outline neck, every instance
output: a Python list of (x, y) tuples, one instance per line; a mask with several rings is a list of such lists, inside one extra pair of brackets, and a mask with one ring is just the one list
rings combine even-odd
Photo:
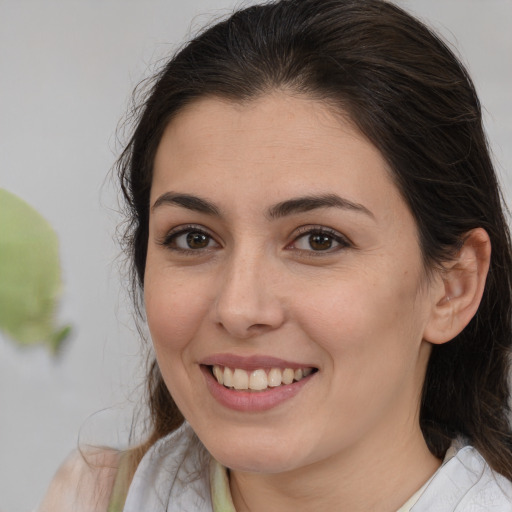
[(269, 509), (268, 504), (272, 502), (272, 509), (284, 512), (303, 510), (313, 510), (361, 512), (371, 510), (395, 512), (428, 480), (440, 465), (440, 461), (429, 452), (418, 425), (403, 425), (410, 428), (400, 429), (402, 436), (383, 431), (374, 442), (354, 447), (328, 459), (284, 473), (274, 474), (266, 474), (231, 471), (230, 482), (233, 501), (238, 512), (263, 512)]

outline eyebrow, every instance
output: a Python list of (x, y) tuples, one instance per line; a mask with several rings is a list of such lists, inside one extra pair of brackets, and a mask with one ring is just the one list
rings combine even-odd
[(362, 205), (341, 197), (335, 194), (327, 194), (323, 195), (317, 195), (305, 196), (284, 201), (273, 206), (268, 211), (268, 216), (272, 219), (279, 218), (298, 213), (306, 212), (317, 209), (324, 208), (337, 208), (359, 212), (369, 216), (373, 219), (375, 218), (372, 212)]
[[(287, 200), (276, 204), (269, 208), (266, 215), (272, 220), (299, 213), (301, 213), (323, 208), (337, 208), (346, 210), (350, 210), (362, 213), (374, 219), (373, 213), (364, 206), (341, 197), (335, 194), (326, 194), (322, 195), (313, 195), (300, 197)], [(151, 208), (152, 211), (164, 204), (181, 207), (201, 213), (213, 216), (221, 216), (220, 210), (215, 204), (208, 200), (194, 195), (171, 192), (166, 192), (157, 199)]]
[(220, 216), (220, 211), (213, 203), (205, 199), (193, 195), (170, 192), (166, 192), (157, 199), (151, 208), (152, 212), (153, 211), (160, 206), (165, 204), (175, 206), (179, 206), (194, 211), (214, 216)]

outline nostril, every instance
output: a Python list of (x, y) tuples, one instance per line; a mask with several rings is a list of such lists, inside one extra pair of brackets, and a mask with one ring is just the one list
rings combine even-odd
[(248, 329), (252, 331), (263, 331), (267, 330), (272, 327), (271, 326), (267, 324), (262, 324), (260, 323), (256, 324), (250, 325)]

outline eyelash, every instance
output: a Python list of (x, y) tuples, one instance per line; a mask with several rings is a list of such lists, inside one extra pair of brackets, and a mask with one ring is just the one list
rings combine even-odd
[[(291, 243), (285, 247), (289, 250), (295, 250), (304, 255), (315, 257), (334, 253), (352, 246), (352, 243), (344, 236), (332, 229), (321, 226), (303, 226), (298, 229), (295, 237)], [(192, 225), (187, 225), (176, 228), (167, 234), (160, 243), (167, 248), (185, 255), (195, 255), (221, 246), (211, 234), (200, 226)], [(299, 240), (313, 236), (323, 236), (329, 239), (330, 243), (334, 242), (338, 245), (333, 248), (330, 247), (324, 250), (302, 249), (293, 247)], [(207, 246), (196, 249), (179, 247), (176, 244), (179, 237), (192, 234), (202, 235), (208, 239)], [(211, 242), (215, 243), (218, 247), (210, 247)]]
[(208, 245), (213, 241), (217, 246), (221, 246), (215, 240), (213, 236), (210, 233), (199, 226), (193, 225), (189, 225), (176, 228), (167, 234), (160, 243), (160, 244), (169, 249), (185, 255), (196, 255), (201, 252), (213, 249), (212, 247), (198, 248), (195, 249), (189, 248), (188, 249), (175, 246), (178, 238), (185, 235), (196, 234), (202, 235), (208, 238)]
[(289, 248), (295, 244), (300, 240), (309, 237), (317, 235), (323, 236), (330, 239), (331, 243), (334, 242), (339, 245), (333, 248), (331, 247), (325, 250), (312, 250), (295, 248), (295, 250), (300, 251), (301, 253), (311, 257), (317, 257), (338, 252), (344, 249), (351, 247), (352, 243), (344, 236), (332, 229), (321, 226), (304, 226), (298, 229), (298, 234), (287, 248)]

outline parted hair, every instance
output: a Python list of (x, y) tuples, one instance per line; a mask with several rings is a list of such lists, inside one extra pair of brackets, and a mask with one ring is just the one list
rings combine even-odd
[[(382, 0), (279, 0), (242, 9), (203, 31), (177, 52), (157, 73), (135, 110), (134, 131), (117, 164), (128, 220), (123, 241), (132, 263), (133, 291), (141, 311), (148, 235), (149, 202), (154, 156), (165, 128), (185, 106), (204, 96), (218, 97), (242, 103), (278, 89), (315, 98), (349, 118), (386, 158), (393, 178), (416, 221), (425, 269), (438, 269), (461, 248), (466, 232), (481, 226), (488, 232), (492, 246), (490, 268), (479, 310), (466, 328), (450, 342), (433, 346), (425, 378), (420, 413), (420, 425), (430, 451), (441, 459), (454, 438), (462, 435), (481, 452), (491, 467), (512, 480), (512, 437), (510, 421), (508, 380), (512, 339), (512, 251), (506, 213), (483, 128), (480, 102), (468, 73), (456, 56), (434, 32), (397, 6)], [(137, 451), (136, 459), (156, 440), (177, 428), (184, 421), (163, 380), (155, 360), (148, 367), (147, 398), (149, 409), (149, 440)]]

